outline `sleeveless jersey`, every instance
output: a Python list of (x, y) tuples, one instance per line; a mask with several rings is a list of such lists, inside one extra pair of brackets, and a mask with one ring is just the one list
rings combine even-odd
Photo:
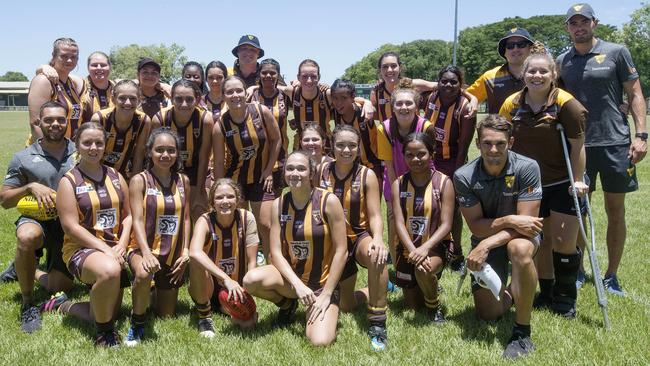
[(284, 162), (288, 151), (288, 137), (287, 133), (288, 97), (283, 93), (278, 90), (276, 92), (272, 97), (265, 97), (262, 93), (260, 89), (256, 89), (252, 95), (251, 100), (266, 106), (272, 112), (274, 117), (277, 122), (280, 131), (281, 141), (281, 147), (274, 169), (277, 170), (284, 166)]
[(335, 111), (335, 125), (344, 124), (351, 126), (360, 133), (361, 140), (361, 144), (360, 148), (361, 152), (361, 163), (365, 166), (372, 169), (381, 166), (381, 161), (377, 156), (377, 129), (374, 121), (365, 121), (361, 114), (361, 109), (355, 103), (355, 113), (352, 121), (345, 121), (342, 115)]
[(83, 104), (83, 95), (85, 94), (87, 86), (85, 80), (80, 93), (76, 91), (74, 83), (71, 77), (69, 77), (65, 82), (60, 81), (56, 84), (52, 84), (52, 91), (51, 100), (58, 102), (63, 105), (66, 111), (66, 118), (68, 125), (66, 131), (65, 138), (73, 139), (75, 134), (81, 123), (85, 122), (82, 120)]
[[(183, 250), (184, 224), (185, 211), (190, 208), (186, 207), (186, 196), (183, 175), (176, 173), (172, 175), (170, 186), (164, 187), (151, 171), (147, 170), (137, 174), (144, 180), (143, 213), (147, 243), (152, 252), (160, 262), (172, 267), (174, 263), (181, 255)], [(128, 249), (139, 249), (136, 241), (133, 237)]]
[[(124, 199), (123, 191), (129, 187), (122, 187), (119, 180), (119, 174), (115, 169), (108, 167), (102, 167), (104, 172), (103, 178), (99, 181), (95, 181), (86, 175), (76, 166), (63, 176), (71, 183), (75, 194), (80, 225), (98, 238), (104, 241), (111, 247), (116, 245), (122, 232), (122, 210)], [(64, 238), (63, 251), (63, 258), (66, 264), (75, 252), (84, 247), (66, 234)]]
[(381, 81), (382, 82), (377, 83), (373, 89), (375, 93), (375, 102), (374, 107), (377, 112), (378, 118), (375, 118), (380, 121), (384, 121), (391, 118), (392, 114), (391, 93), (386, 89), (385, 82)]
[(230, 227), (221, 227), (217, 221), (216, 213), (212, 211), (203, 215), (209, 225), (210, 236), (205, 244), (203, 249), (210, 259), (233, 280), (238, 282), (241, 286), (243, 283), (243, 278), (247, 271), (246, 250), (246, 243), (247, 221), (246, 215), (251, 214), (243, 209), (236, 209), (234, 220)]
[(89, 75), (85, 80), (85, 82), (88, 87), (86, 92), (83, 97), (83, 121), (89, 121), (95, 113), (103, 109), (114, 107), (113, 101), (111, 97), (115, 82), (109, 80), (109, 85), (107, 89), (100, 89), (94, 85)]
[(140, 89), (140, 94), (141, 99), (138, 108), (140, 110), (151, 118), (154, 116), (164, 108), (172, 105), (169, 100), (162, 91), (158, 91), (155, 95), (147, 97), (143, 95)]
[(340, 201), (344, 211), (344, 215), (346, 219), (347, 234), (349, 241), (355, 242), (358, 235), (368, 230), (366, 198), (366, 180), (369, 169), (357, 162), (345, 178), (337, 179), (335, 172), (335, 161), (320, 164), (318, 172), (319, 186), (322, 188), (334, 194)]
[(304, 209), (299, 210), (294, 207), (291, 191), (286, 193), (280, 198), (279, 220), (280, 224), (280, 236), (283, 256), (287, 259), (292, 268), (301, 281), (313, 290), (321, 288), (326, 284), (334, 254), (334, 249), (331, 239), (330, 230), (326, 220), (325, 207), (326, 201), (330, 193), (319, 188), (313, 188), (310, 200)]
[(327, 137), (324, 143), (326, 153), (330, 151), (331, 147), (331, 133), (330, 124), (332, 107), (330, 105), (325, 94), (319, 90), (317, 94), (313, 99), (307, 100), (302, 95), (302, 88), (298, 87), (294, 89), (292, 98), (293, 104), (293, 112), (295, 123), (297, 127), (296, 133), (294, 137), (294, 150), (297, 149), (305, 122), (311, 121), (318, 123)]
[(125, 130), (121, 131), (117, 128), (115, 117), (115, 107), (110, 108), (99, 111), (100, 123), (104, 128), (107, 133), (107, 139), (103, 163), (118, 170), (124, 177), (128, 176), (127, 172), (130, 172), (135, 144), (144, 127), (144, 120), (146, 116), (143, 112), (135, 111), (130, 124)]
[(460, 94), (453, 104), (447, 107), (443, 107), (437, 93), (432, 93), (429, 97), (426, 104), (426, 109), (424, 118), (433, 123), (435, 129), (436, 149), (436, 159), (444, 160), (455, 159), (458, 154), (458, 141), (460, 137), (460, 122), (461, 114), (468, 101)]
[[(183, 126), (177, 125), (174, 107), (170, 106), (160, 111), (162, 126), (167, 127), (177, 133), (180, 143), (180, 150), (178, 156), (182, 159), (184, 172), (188, 177), (192, 186), (197, 185), (199, 160), (203, 133), (211, 133), (211, 131), (203, 131), (203, 121), (206, 111), (196, 107), (191, 116), (189, 121)], [(204, 160), (210, 157), (205, 155)]]
[[(439, 226), (441, 211), (441, 199), (442, 191), (448, 180), (447, 176), (438, 171), (434, 171), (432, 178), (424, 187), (416, 186), (412, 181), (410, 171), (399, 178), (400, 205), (407, 231), (415, 247), (417, 248), (429, 239)], [(404, 254), (407, 258), (409, 254), (404, 245)]]
[(259, 103), (247, 103), (246, 119), (240, 123), (233, 122), (229, 110), (221, 116), (220, 125), (222, 132), (224, 135), (226, 155), (230, 157), (229, 162), (226, 166), (225, 176), (231, 178), (240, 184), (255, 184), (259, 183), (263, 169), (265, 168), (269, 158), (269, 148), (266, 139), (266, 130), (261, 109)]
[(228, 108), (226, 103), (222, 100), (221, 103), (213, 103), (210, 99), (208, 94), (207, 94), (203, 96), (202, 100), (207, 110), (211, 112), (213, 117), (213, 121), (218, 121), (222, 113), (224, 113), (227, 109)]

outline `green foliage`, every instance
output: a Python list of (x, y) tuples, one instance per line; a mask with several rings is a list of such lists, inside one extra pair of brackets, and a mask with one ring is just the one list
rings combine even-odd
[(347, 68), (343, 77), (351, 80), (356, 83), (372, 83), (377, 81), (378, 77), (378, 72), (377, 63), (381, 54), (388, 51), (396, 51), (400, 55), (400, 59), (403, 64), (402, 71), (402, 75), (411, 78), (419, 78), (427, 80), (433, 80), (437, 79), (437, 73), (443, 67), (451, 63), (452, 51), (452, 44), (441, 40), (417, 40), (408, 43), (404, 43), (400, 45), (386, 44), (377, 49), (366, 56), (360, 61)]
[(169, 83), (180, 78), (183, 64), (187, 61), (187, 57), (183, 53), (186, 48), (173, 42), (169, 47), (163, 44), (143, 46), (132, 44), (128, 46), (115, 46), (111, 48), (110, 57), (113, 69), (112, 73), (112, 77), (118, 79), (135, 79), (137, 75), (137, 64), (140, 58), (145, 57), (149, 57), (157, 61), (161, 66), (161, 81)]
[(29, 81), (29, 80), (23, 73), (14, 71), (7, 71), (4, 75), (0, 76), (0, 81)]
[(650, 48), (648, 47), (650, 44), (650, 4), (642, 3), (642, 7), (636, 10), (631, 14), (631, 18), (629, 22), (624, 24), (622, 29), (618, 34), (618, 40), (626, 45), (630, 51), (636, 67), (640, 75), (640, 79), (644, 95), (650, 97)]
[[(524, 28), (529, 31), (534, 40), (543, 42), (555, 58), (570, 47), (571, 42), (564, 24), (564, 15), (545, 15), (526, 18), (515, 17), (511, 18), (506, 18), (499, 22), (463, 29), (459, 35), (459, 65), (464, 67), (468, 83), (472, 82), (484, 72), (506, 61), (498, 54), (498, 41), (511, 29), (517, 27)], [(601, 25), (595, 31), (596, 37), (607, 40), (612, 40), (614, 36), (615, 26)]]

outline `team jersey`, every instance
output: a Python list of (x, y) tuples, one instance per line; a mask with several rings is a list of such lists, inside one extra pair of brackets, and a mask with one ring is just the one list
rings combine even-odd
[(514, 93), (522, 90), (524, 86), (524, 81), (511, 74), (506, 64), (487, 71), (481, 75), (466, 91), (476, 97), (479, 103), (487, 100), (488, 108), (488, 113), (493, 114), (498, 114), (501, 107), (506, 98)]
[(313, 290), (323, 288), (328, 278), (334, 254), (334, 248), (331, 237), (329, 225), (326, 221), (326, 214), (325, 210), (327, 198), (331, 193), (319, 188), (313, 188), (310, 200), (306, 206), (300, 210), (296, 209), (293, 202), (291, 191), (281, 196), (279, 206), (280, 236), (283, 255), (302, 282)]
[(252, 214), (246, 210), (242, 209), (236, 209), (233, 223), (228, 227), (223, 227), (217, 222), (216, 213), (212, 211), (202, 215), (208, 224), (210, 236), (204, 245), (203, 250), (214, 263), (229, 276), (232, 280), (237, 281), (241, 286), (243, 283), (243, 278), (247, 271), (246, 247), (258, 245), (259, 241), (257, 234), (255, 221)]
[[(447, 183), (448, 177), (438, 171), (434, 171), (431, 180), (424, 186), (417, 186), (413, 183), (410, 172), (403, 175), (398, 179), (399, 184), (400, 206), (406, 227), (410, 238), (416, 248), (426, 242), (436, 230), (439, 226), (442, 206), (441, 203), (441, 197), (444, 187)], [(404, 256), (408, 257), (409, 253), (404, 245)], [(452, 238), (448, 235), (447, 239)]]
[(113, 89), (115, 85), (114, 81), (109, 81), (109, 86), (105, 89), (100, 89), (96, 87), (89, 76), (85, 80), (85, 82), (88, 87), (85, 94), (83, 96), (83, 121), (89, 121), (95, 113), (103, 109), (114, 107), (113, 101), (111, 97)]
[(107, 138), (103, 163), (118, 170), (124, 176), (130, 176), (126, 173), (131, 173), (133, 155), (134, 149), (138, 139), (144, 128), (146, 115), (143, 112), (135, 111), (130, 124), (125, 130), (120, 131), (116, 125), (115, 116), (115, 106), (98, 112), (100, 123), (104, 128), (107, 133)]
[[(129, 187), (122, 187), (120, 181), (118, 172), (113, 168), (102, 166), (103, 172), (103, 178), (99, 181), (95, 181), (83, 173), (78, 165), (63, 176), (72, 184), (77, 204), (77, 209), (80, 225), (96, 237), (112, 247), (117, 244), (122, 233), (122, 211), (124, 200), (124, 191)], [(63, 250), (63, 259), (67, 265), (75, 252), (84, 247), (66, 233), (64, 237)]]
[[(182, 254), (183, 248), (185, 210), (190, 209), (186, 205), (186, 194), (183, 175), (176, 173), (172, 175), (170, 185), (166, 188), (150, 170), (146, 170), (137, 174), (142, 178), (144, 184), (143, 213), (147, 243), (153, 255), (161, 262), (171, 267)], [(129, 246), (129, 250), (137, 250), (139, 246), (133, 234)]]
[(202, 99), (204, 105), (207, 110), (211, 112), (213, 117), (213, 121), (218, 121), (222, 113), (223, 113), (228, 109), (227, 104), (223, 100), (219, 103), (215, 103), (211, 101), (208, 94), (205, 94)]
[[(183, 127), (176, 122), (175, 110), (173, 105), (160, 111), (160, 119), (162, 126), (167, 127), (174, 131), (178, 136), (180, 143), (179, 157), (182, 159), (184, 172), (188, 177), (192, 186), (197, 185), (199, 162), (203, 133), (211, 133), (211, 131), (204, 131), (203, 121), (206, 111), (196, 106), (188, 122)], [(210, 158), (206, 156), (205, 159)]]
[(335, 111), (334, 110), (335, 121), (335, 125), (344, 124), (351, 126), (360, 133), (361, 141), (361, 160), (362, 164), (371, 169), (381, 166), (381, 161), (377, 156), (377, 129), (374, 121), (366, 121), (361, 115), (361, 108), (355, 104), (354, 106), (355, 112), (352, 121), (345, 121), (342, 115)]
[(294, 123), (297, 128), (294, 137), (294, 151), (298, 147), (303, 128), (306, 122), (314, 122), (320, 125), (321, 129), (326, 135), (326, 142), (324, 140), (325, 152), (329, 152), (331, 147), (331, 134), (330, 121), (332, 118), (332, 109), (325, 93), (318, 90), (317, 95), (312, 99), (305, 99), (302, 95), (302, 87), (295, 88), (292, 96)]
[(83, 107), (83, 96), (86, 92), (87, 87), (85, 80), (83, 83), (82, 90), (78, 93), (71, 77), (68, 77), (66, 81), (64, 82), (60, 80), (56, 84), (52, 84), (52, 89), (51, 100), (58, 102), (63, 105), (66, 111), (66, 119), (68, 123), (65, 136), (70, 139), (74, 138), (75, 134), (81, 123), (83, 123), (82, 117)]
[(255, 102), (247, 104), (247, 108), (245, 120), (241, 123), (237, 123), (232, 120), (229, 110), (221, 116), (220, 125), (225, 141), (225, 154), (230, 157), (229, 161), (226, 165), (225, 176), (229, 177), (240, 184), (250, 184), (259, 183), (262, 173), (268, 162), (270, 153), (270, 148), (267, 143), (266, 129), (260, 104)]
[(382, 121), (389, 119), (392, 115), (391, 93), (387, 89), (384, 81), (379, 82), (373, 89), (375, 96), (375, 102), (374, 107), (377, 112), (378, 117), (377, 120)]
[(289, 99), (285, 94), (278, 90), (276, 92), (273, 96), (267, 97), (263, 95), (260, 89), (256, 89), (251, 96), (251, 100), (266, 106), (272, 112), (274, 117), (277, 122), (280, 131), (281, 141), (281, 147), (274, 169), (277, 170), (284, 166), (284, 163), (288, 150), (287, 120), (288, 112), (288, 103)]
[(140, 89), (141, 96), (140, 103), (138, 109), (143, 112), (151, 118), (152, 118), (159, 112), (164, 108), (166, 108), (171, 105), (169, 100), (162, 91), (158, 90), (155, 95), (151, 96), (144, 96)]
[(341, 202), (346, 220), (347, 234), (349, 241), (354, 243), (359, 235), (368, 231), (368, 218), (366, 202), (366, 181), (369, 169), (358, 163), (354, 165), (348, 175), (340, 179), (335, 175), (335, 161), (320, 164), (318, 172), (319, 187), (324, 189), (334, 194)]
[(458, 97), (451, 105), (444, 107), (443, 106), (437, 93), (432, 93), (427, 100), (425, 114), (424, 118), (430, 121), (434, 126), (435, 130), (436, 150), (435, 158), (444, 160), (455, 159), (459, 152), (459, 142), (461, 127), (461, 115), (468, 101), (461, 93)]

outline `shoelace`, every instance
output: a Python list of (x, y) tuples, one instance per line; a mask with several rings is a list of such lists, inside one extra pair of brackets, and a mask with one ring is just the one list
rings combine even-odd
[(34, 320), (38, 318), (38, 314), (39, 312), (37, 308), (33, 306), (32, 306), (28, 308), (26, 312), (23, 313), (23, 319), (28, 322)]

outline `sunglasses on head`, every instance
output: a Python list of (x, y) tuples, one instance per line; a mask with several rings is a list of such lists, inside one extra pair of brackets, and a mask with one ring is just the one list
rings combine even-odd
[(530, 45), (530, 42), (526, 40), (521, 40), (523, 41), (506, 43), (505, 48), (511, 50), (515, 48), (516, 47), (520, 49), (524, 48)]

